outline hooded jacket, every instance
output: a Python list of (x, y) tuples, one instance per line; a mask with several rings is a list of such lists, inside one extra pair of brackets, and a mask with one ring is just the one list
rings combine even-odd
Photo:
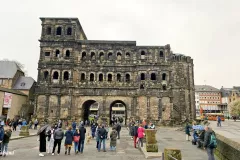
[(58, 128), (54, 133), (54, 139), (61, 139), (62, 140), (64, 136), (64, 132), (63, 132), (62, 128)]
[(211, 129), (207, 129), (209, 130), (205, 131), (204, 140), (203, 147), (207, 148), (209, 146), (210, 142), (211, 134), (214, 134), (212, 130)]

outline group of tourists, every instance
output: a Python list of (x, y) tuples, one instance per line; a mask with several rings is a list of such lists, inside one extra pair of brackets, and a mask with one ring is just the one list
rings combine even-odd
[(0, 122), (0, 156), (4, 156), (4, 157), (7, 155), (8, 151), (8, 146), (9, 142), (12, 132), (11, 127), (9, 125), (5, 125), (1, 119)]
[[(207, 155), (208, 153), (209, 160), (214, 160), (214, 150), (217, 146), (217, 143), (216, 136), (213, 130), (208, 126), (202, 127), (204, 126), (199, 125), (195, 125), (191, 126), (187, 123), (186, 124), (185, 130), (186, 136), (186, 140), (189, 141), (190, 141), (189, 137), (191, 136), (190, 132), (193, 131), (193, 135), (192, 144), (198, 146), (198, 148), (202, 148), (207, 150)], [(219, 124), (218, 125), (219, 127)], [(220, 125), (221, 127), (221, 124)]]

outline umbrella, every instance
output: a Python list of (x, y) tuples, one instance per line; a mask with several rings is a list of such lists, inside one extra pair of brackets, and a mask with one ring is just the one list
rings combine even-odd
[(51, 125), (47, 124), (48, 125), (45, 125), (39, 129), (37, 133), (38, 135), (44, 131), (49, 130), (47, 129), (51, 129)]

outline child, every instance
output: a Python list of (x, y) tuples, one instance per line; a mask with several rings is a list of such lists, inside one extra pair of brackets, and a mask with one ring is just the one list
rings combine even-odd
[(70, 127), (68, 127), (68, 129), (65, 134), (66, 139), (65, 140), (65, 154), (66, 156), (68, 150), (68, 155), (70, 155), (71, 147), (72, 147), (73, 135), (72, 130), (71, 132), (72, 128)]
[(7, 127), (4, 127), (4, 131), (5, 129), (4, 134), (3, 142), (1, 143), (3, 143), (2, 145), (3, 153), (4, 158), (5, 157), (8, 151), (7, 148), (8, 150), (8, 146), (9, 140), (11, 136), (12, 132), (10, 127), (9, 126), (5, 126)]
[(117, 134), (118, 135), (116, 130), (114, 126), (112, 129), (112, 132), (110, 134), (110, 150), (116, 150)]

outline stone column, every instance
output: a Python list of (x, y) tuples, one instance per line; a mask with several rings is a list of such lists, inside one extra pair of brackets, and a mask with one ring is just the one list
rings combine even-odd
[(44, 120), (47, 119), (48, 119), (49, 115), (49, 99), (50, 95), (48, 93), (46, 96), (46, 104), (45, 109)]
[(159, 98), (158, 108), (159, 110), (159, 114), (158, 119), (161, 120), (162, 118), (162, 105), (161, 98)]
[(151, 114), (150, 109), (150, 97), (148, 95), (147, 100), (147, 117), (150, 117)]

